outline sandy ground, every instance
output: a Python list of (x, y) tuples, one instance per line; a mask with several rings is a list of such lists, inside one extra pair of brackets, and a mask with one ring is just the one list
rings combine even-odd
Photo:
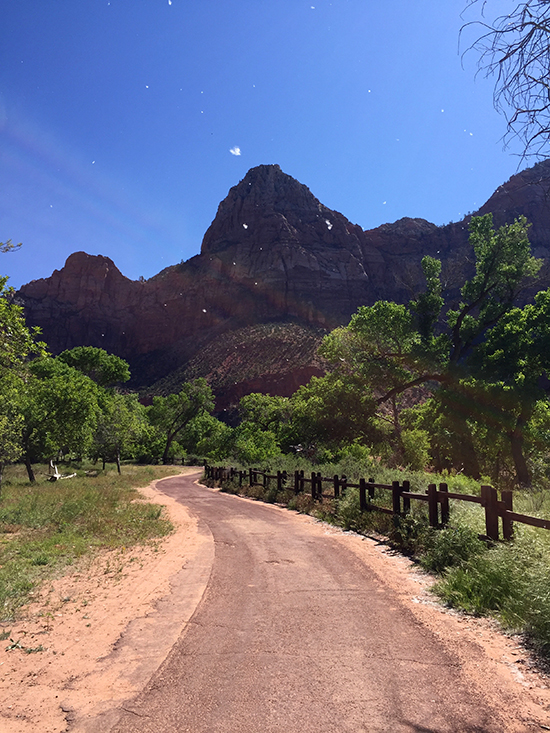
[[(168, 654), (175, 641), (185, 629), (207, 584), (214, 551), (212, 538), (198, 531), (196, 522), (183, 506), (162, 493), (162, 480), (140, 492), (150, 501), (164, 505), (177, 530), (170, 536), (144, 548), (104, 553), (44, 588), (40, 598), (25, 610), (20, 621), (4, 628), (12, 637), (0, 643), (0, 732), (5, 733), (49, 733), (67, 731), (106, 733), (117, 720), (116, 709), (122, 709), (144, 686)], [(509, 730), (550, 730), (550, 680), (537, 671), (517, 638), (502, 634), (494, 622), (451, 613), (440, 607), (429, 593), (430, 579), (406, 559), (387, 550), (383, 544), (326, 526), (325, 533), (336, 535), (361, 557), (413, 612), (420, 623), (426, 625), (459, 660), (466, 675), (509, 719)], [(311, 517), (300, 517), (303, 522), (316, 522)]]
[[(45, 587), (36, 602), (23, 609), (20, 622), (4, 625), (3, 632), (9, 631), (11, 639), (0, 642), (0, 732), (5, 733), (48, 733), (71, 730), (88, 730), (87, 721), (102, 721), (90, 726), (91, 731), (109, 730), (109, 720), (102, 720), (102, 713), (130, 699), (139, 691), (166, 656), (183, 629), (201, 597), (208, 578), (194, 578), (188, 583), (181, 579), (187, 561), (193, 560), (204, 547), (206, 540), (197, 533), (196, 522), (182, 505), (161, 493), (162, 479), (139, 492), (149, 501), (164, 505), (175, 528), (174, 533), (145, 547), (105, 552), (79, 566), (75, 571)], [(17, 642), (22, 648), (9, 648)]]

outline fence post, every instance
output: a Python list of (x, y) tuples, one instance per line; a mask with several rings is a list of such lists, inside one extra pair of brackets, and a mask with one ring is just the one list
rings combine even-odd
[(505, 511), (502, 514), (503, 536), (504, 540), (511, 540), (514, 534), (513, 523), (506, 514), (506, 510), (513, 511), (513, 492), (508, 490), (501, 491), (502, 503)]
[[(410, 497), (403, 497), (403, 512), (406, 514), (410, 513)], [(410, 491), (410, 482), (404, 479), (402, 489), (405, 493)]]
[(340, 492), (340, 484), (339, 477), (338, 475), (334, 475), (333, 481), (334, 491), (334, 496), (335, 498), (339, 498)]
[(427, 491), (428, 499), (428, 505), (429, 523), (431, 527), (438, 528), (438, 514), (437, 491), (436, 484), (429, 484)]
[(321, 472), (317, 472), (317, 493), (318, 498), (322, 503), (322, 476)]
[(300, 478), (299, 471), (295, 469), (294, 476), (294, 492), (296, 496), (299, 492), (300, 488)]
[(366, 481), (363, 477), (360, 480), (359, 492), (360, 506), (360, 511), (363, 512), (367, 510), (366, 487)]
[(439, 498), (441, 506), (441, 522), (444, 527), (449, 523), (450, 513), (449, 498), (443, 494), (448, 493), (448, 487), (447, 483), (440, 483), (439, 486), (440, 497)]
[(312, 471), (311, 476), (311, 496), (314, 501), (316, 498), (316, 484), (317, 482), (316, 477), (316, 473)]
[(253, 484), (253, 469), (251, 468), (249, 468), (249, 486), (251, 487)]
[(304, 492), (305, 485), (304, 478), (304, 470), (301, 470), (300, 473), (300, 492)]
[(282, 474), (280, 470), (278, 470), (277, 473), (277, 490), (278, 492), (282, 490), (282, 486), (283, 480)]
[[(373, 486), (368, 486), (369, 501), (373, 501), (375, 494), (375, 490)], [(368, 480), (370, 484), (374, 484), (375, 482), (374, 478), (369, 478), (369, 480)]]
[(239, 470), (239, 488), (241, 488), (242, 487), (243, 479), (245, 472), (241, 470)]
[(394, 515), (401, 515), (401, 489), (399, 481), (392, 481), (392, 501), (393, 505), (392, 507)]
[(499, 537), (499, 525), (498, 520), (499, 516), (497, 491), (491, 486), (481, 486), (481, 491), (482, 505), (485, 509), (486, 533), (487, 538), (491, 540), (498, 541)]

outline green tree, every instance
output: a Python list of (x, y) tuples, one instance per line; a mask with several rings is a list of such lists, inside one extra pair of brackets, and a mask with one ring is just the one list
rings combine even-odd
[(289, 398), (259, 393), (251, 393), (241, 398), (239, 405), (239, 414), (242, 422), (248, 422), (263, 430), (272, 430), (276, 435), (282, 425), (288, 422), (290, 418), (291, 408)]
[(281, 451), (275, 434), (270, 430), (263, 430), (259, 427), (247, 422), (236, 427), (233, 431), (231, 442), (232, 443), (231, 452), (237, 461), (246, 465), (257, 465), (263, 463), (280, 454)]
[(0, 398), (1, 402), (0, 411), (0, 493), (2, 484), (3, 474), (6, 464), (16, 461), (22, 455), (22, 439), (23, 417), (21, 413), (21, 397), (24, 384), (18, 375), (8, 373), (0, 376)]
[(111, 354), (100, 348), (88, 346), (81, 346), (62, 352), (57, 358), (90, 378), (101, 387), (108, 387), (128, 381), (130, 377), (129, 367), (126, 361), (115, 355)]
[[(440, 409), (458, 407), (453, 413), (454, 430), (460, 439), (464, 471), (477, 478), (480, 473), (468, 419), (475, 412), (479, 363), (476, 355), (489, 334), (512, 308), (518, 295), (527, 282), (536, 275), (541, 263), (531, 256), (526, 218), (522, 217), (494, 232), (491, 214), (481, 217), (474, 217), (470, 224), (470, 240), (475, 256), (475, 274), (462, 286), (460, 303), (456, 307), (444, 309), (439, 280), (439, 264), (432, 258), (425, 257), (422, 262), (427, 284), (426, 291), (406, 307), (393, 303), (379, 302), (371, 307), (361, 307), (352, 318), (348, 327), (335, 331), (323, 343), (321, 352), (333, 365), (336, 370), (360, 375), (372, 386), (378, 405), (390, 404), (401, 395), (420, 385), (427, 385), (441, 392)], [(398, 417), (396, 413), (395, 424), (398, 433)]]
[[(0, 276), (0, 486), (5, 465), (19, 458), (22, 452), (22, 427), (23, 423), (22, 408), (23, 395), (25, 391), (25, 379), (27, 372), (27, 360), (33, 356), (46, 354), (46, 345), (39, 340), (39, 328), (29, 329), (25, 322), (22, 308), (13, 302), (14, 289), (6, 287), (8, 278)], [(11, 247), (11, 242), (0, 245), (0, 251), (8, 251)]]
[(24, 393), (22, 397), (22, 411), (24, 422), (22, 433), (23, 456), (30, 482), (36, 481), (31, 464), (39, 460), (49, 460), (61, 453), (75, 452), (79, 455), (85, 454), (91, 446), (99, 411), (98, 396), (98, 387), (91, 379), (57, 359), (48, 357), (35, 360), (29, 366), (29, 375), (26, 379)]
[(230, 427), (207, 412), (203, 412), (190, 420), (181, 432), (178, 440), (180, 445), (187, 453), (207, 458), (211, 460), (221, 460), (229, 455), (232, 431)]
[(538, 293), (535, 297), (535, 302), (520, 308), (513, 308), (503, 316), (475, 351), (472, 361), (490, 396), (490, 403), (500, 416), (500, 422), (508, 435), (519, 484), (530, 485), (530, 476), (525, 456), (524, 445), (528, 424), (534, 413), (538, 402), (547, 399), (550, 388), (547, 376), (550, 372), (550, 289)]
[(375, 421), (376, 411), (376, 404), (368, 384), (361, 374), (336, 370), (321, 378), (313, 377), (308, 384), (300, 388), (291, 398), (292, 414), (289, 429), (289, 435), (296, 444), (300, 444), (312, 456), (321, 449), (338, 449), (357, 440), (363, 444), (370, 445), (380, 439), (381, 435)]
[(133, 456), (145, 428), (146, 418), (145, 409), (139, 402), (136, 394), (129, 394), (107, 393), (100, 395), (100, 409), (94, 434), (93, 454), (103, 459), (103, 466), (107, 461), (114, 460), (119, 474), (121, 473), (121, 457)]
[(13, 372), (20, 373), (24, 370), (26, 362), (30, 357), (46, 354), (46, 345), (39, 340), (40, 329), (27, 327), (25, 321), (22, 307), (13, 303), (14, 289), (7, 286), (8, 277), (0, 277), (0, 373)]
[(159, 432), (163, 436), (164, 448), (161, 461), (166, 464), (169, 460), (170, 449), (173, 442), (193, 418), (200, 414), (213, 411), (214, 405), (213, 393), (205, 379), (200, 378), (183, 384), (179, 393), (169, 395), (165, 397), (158, 396), (154, 397), (148, 414), (150, 422)]

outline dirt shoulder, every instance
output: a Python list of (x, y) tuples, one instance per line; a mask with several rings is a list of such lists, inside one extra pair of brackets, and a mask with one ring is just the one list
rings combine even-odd
[[(139, 491), (147, 501), (164, 506), (175, 528), (171, 535), (146, 546), (104, 552), (79, 564), (71, 573), (45, 586), (37, 600), (24, 609), (19, 622), (2, 626), (11, 638), (0, 643), (0, 730), (10, 733), (51, 733), (69, 730), (86, 730), (92, 720), (94, 733), (110, 729), (110, 711), (135, 695), (163, 661), (194, 611), (207, 583), (213, 558), (213, 547), (209, 537), (198, 531), (197, 522), (183, 506), (161, 492), (162, 479)], [(194, 568), (185, 575), (187, 562)]]
[[(214, 557), (213, 538), (180, 503), (162, 493), (162, 480), (140, 491), (148, 501), (164, 505), (175, 527), (175, 533), (146, 547), (102, 553), (44, 588), (40, 598), (27, 608), (21, 621), (5, 627), (19, 647), (10, 649), (11, 641), (0, 642), (0, 730), (10, 733), (57, 733), (70, 730), (86, 733), (107, 733), (116, 721), (117, 713), (147, 684), (187, 625), (207, 585)], [(403, 557), (392, 553), (382, 544), (323, 524), (325, 533), (336, 535), (380, 577), (380, 581), (395, 590), (421, 623), (431, 630), (456, 657), (465, 675), (508, 716), (510, 731), (528, 728), (550, 730), (550, 681), (531, 667), (529, 658), (516, 639), (502, 634), (493, 622), (450, 613), (437, 604), (429, 592), (430, 578)], [(313, 518), (302, 516), (299, 521), (314, 523)]]

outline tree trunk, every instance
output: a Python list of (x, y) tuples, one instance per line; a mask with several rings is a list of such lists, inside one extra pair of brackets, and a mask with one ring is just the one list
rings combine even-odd
[(515, 428), (509, 433), (512, 455), (514, 462), (517, 483), (521, 486), (531, 486), (531, 479), (523, 451), (523, 435), (527, 420), (526, 410), (522, 410), (517, 418)]
[(25, 465), (28, 475), (29, 481), (34, 484), (36, 480), (35, 476), (30, 459), (26, 454), (24, 460)]
[(461, 468), (466, 475), (477, 480), (481, 477), (481, 472), (479, 463), (475, 449), (470, 428), (466, 420), (460, 417), (454, 416), (454, 425), (456, 432), (455, 439), (453, 463), (457, 468)]
[(399, 412), (397, 406), (396, 396), (394, 395), (391, 399), (391, 404), (393, 416), (394, 428), (397, 437), (399, 441), (401, 437), (401, 428), (399, 416)]
[(120, 452), (118, 449), (116, 452), (116, 463), (118, 474), (121, 474), (120, 457)]
[(169, 435), (167, 439), (166, 445), (163, 453), (162, 460), (163, 465), (167, 465), (170, 463), (169, 458), (168, 456), (170, 447), (173, 440), (173, 436)]
[(481, 471), (472, 436), (471, 429), (466, 417), (471, 413), (471, 408), (477, 395), (470, 393), (462, 389), (450, 389), (441, 389), (441, 408), (445, 418), (445, 424), (451, 435), (450, 453), (452, 466), (457, 470), (461, 470), (468, 476), (477, 480), (481, 477)]

